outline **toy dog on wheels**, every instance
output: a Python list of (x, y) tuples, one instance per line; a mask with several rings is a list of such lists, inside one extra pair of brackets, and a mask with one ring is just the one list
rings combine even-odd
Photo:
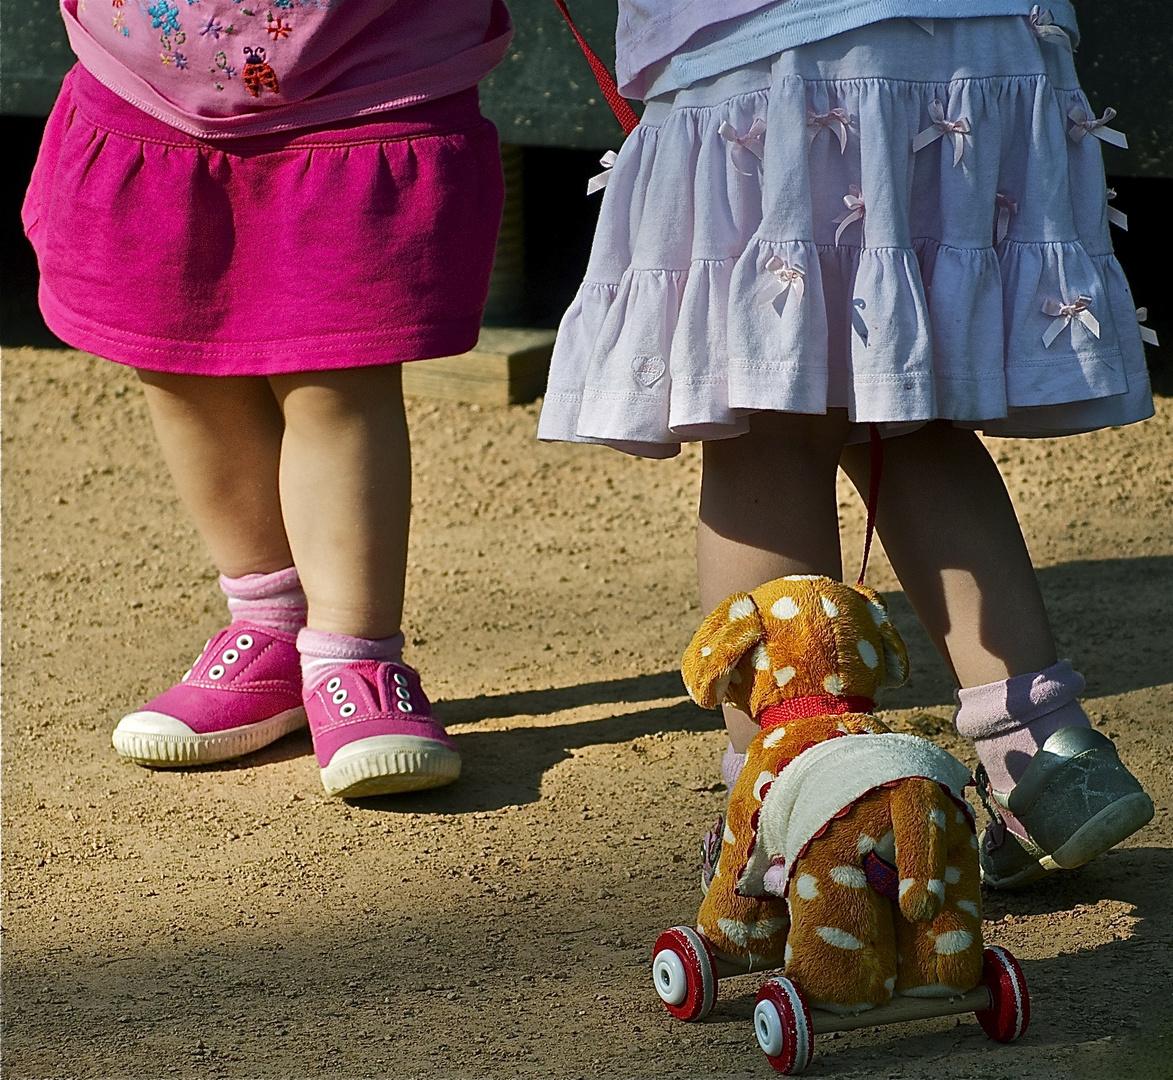
[(797, 1073), (811, 1062), (816, 1033), (974, 1011), (987, 1034), (1002, 1042), (1018, 1038), (1029, 1023), (1029, 999), (1020, 967), (1006, 949), (982, 947), (977, 843), (973, 815), (962, 791), (972, 778), (963, 764), (926, 740), (891, 732), (873, 714), (875, 692), (907, 678), (907, 652), (878, 593), (820, 577), (786, 577), (730, 597), (705, 619), (685, 653), (682, 669), (689, 695), (704, 708), (733, 703), (760, 724), (718, 830), (715, 864), (694, 929), (674, 926), (656, 942), (652, 980), (670, 1013), (688, 1022), (704, 1018), (713, 1006), (720, 976), (783, 968), (760, 989), (754, 1019), (759, 1044), (778, 1072)]

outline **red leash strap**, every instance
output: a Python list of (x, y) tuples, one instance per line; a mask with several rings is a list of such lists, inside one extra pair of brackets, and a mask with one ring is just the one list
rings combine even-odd
[(869, 426), (870, 444), (870, 469), (865, 540), (861, 568), (857, 584), (863, 585), (875, 527), (883, 461), (883, 447), (878, 425), (872, 422)]
[(615, 78), (604, 63), (591, 48), (575, 25), (568, 10), (565, 0), (553, 0), (556, 6), (571, 30), (586, 58), (595, 76), (604, 97), (627, 136), (638, 125), (639, 119), (628, 101), (620, 95)]

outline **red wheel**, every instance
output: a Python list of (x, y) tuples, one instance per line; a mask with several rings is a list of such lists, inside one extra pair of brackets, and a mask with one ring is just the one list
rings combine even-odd
[(692, 928), (678, 926), (664, 931), (656, 941), (652, 968), (653, 980), (657, 993), (670, 1013), (679, 1019), (689, 1022), (704, 1019), (712, 1010), (717, 995), (717, 977), (714, 958), (706, 939)]
[(767, 979), (759, 991), (754, 1014), (755, 1033), (760, 1047), (775, 1070), (784, 1074), (794, 1074), (802, 1071), (812, 1062), (814, 1051), (814, 1035), (810, 1011), (802, 993), (794, 983), (782, 976)]
[(988, 988), (991, 998), (991, 1008), (975, 1012), (978, 1022), (989, 1037), (1000, 1042), (1012, 1042), (1027, 1031), (1030, 1019), (1030, 1003), (1026, 982), (1020, 966), (1009, 950), (995, 946), (984, 949), (982, 984)]

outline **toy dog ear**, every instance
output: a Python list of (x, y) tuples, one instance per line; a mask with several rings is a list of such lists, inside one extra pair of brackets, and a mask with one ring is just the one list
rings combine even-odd
[(907, 680), (909, 673), (909, 666), (906, 646), (890, 618), (886, 603), (880, 594), (862, 585), (851, 586), (867, 601), (869, 611), (881, 637), (883, 669), (879, 685), (883, 687), (896, 687), (901, 685)]
[(752, 597), (743, 591), (733, 594), (706, 617), (684, 653), (682, 664), (682, 676), (689, 694), (698, 705), (705, 708), (716, 708), (722, 703), (735, 668), (745, 654), (761, 640), (763, 627), (760, 613)]

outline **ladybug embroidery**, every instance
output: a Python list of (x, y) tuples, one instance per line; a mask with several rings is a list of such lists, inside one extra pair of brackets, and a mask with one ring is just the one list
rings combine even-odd
[(245, 87), (253, 97), (259, 97), (264, 88), (275, 94), (279, 93), (279, 85), (277, 76), (273, 69), (265, 60), (265, 49), (261, 47), (253, 48), (245, 46), (244, 51), (246, 58), (242, 73), (242, 79)]

